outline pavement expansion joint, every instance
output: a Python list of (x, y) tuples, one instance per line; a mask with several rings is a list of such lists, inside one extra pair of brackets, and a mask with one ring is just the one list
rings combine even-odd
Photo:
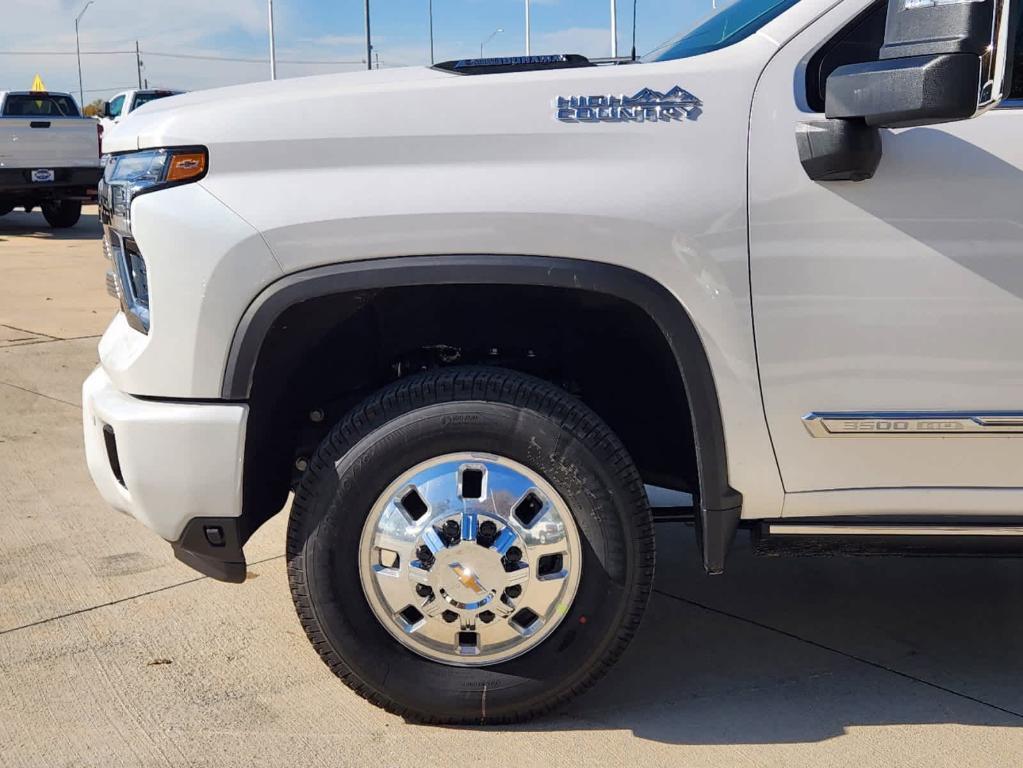
[[(171, 590), (175, 588), (202, 581), (211, 580), (208, 576), (201, 575), (192, 578), (135, 594), (67, 612), (6, 629), (0, 630), (0, 637), (5, 635), (87, 613)], [(285, 554), (281, 554), (256, 561), (248, 564), (249, 568), (284, 558)]]
[(5, 381), (0, 381), (0, 385), (9, 387), (15, 389), (49, 400), (67, 405), (81, 411), (81, 407), (79, 404), (41, 393), (31, 389)]

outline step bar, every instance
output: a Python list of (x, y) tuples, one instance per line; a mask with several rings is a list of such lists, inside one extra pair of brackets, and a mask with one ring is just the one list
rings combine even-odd
[(754, 526), (752, 539), (755, 553), (763, 555), (828, 555), (987, 556), (1023, 557), (1023, 521), (1014, 520), (1007, 522), (992, 521), (980, 523), (946, 522), (919, 523), (910, 521), (888, 522), (874, 520), (829, 522), (801, 521), (766, 521)]
[(963, 536), (972, 537), (995, 536), (1023, 536), (1023, 525), (938, 525), (916, 524), (888, 524), (878, 523), (858, 525), (854, 524), (825, 524), (767, 523), (766, 532), (770, 535), (803, 536)]

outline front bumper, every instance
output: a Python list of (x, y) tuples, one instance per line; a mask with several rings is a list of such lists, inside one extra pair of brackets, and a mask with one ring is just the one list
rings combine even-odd
[(83, 384), (83, 422), (87, 462), (92, 479), (105, 500), (116, 509), (131, 515), (173, 545), (177, 557), (198, 570), (221, 580), (236, 581), (244, 580), (245, 564), (241, 546), (245, 536), (239, 524), (242, 510), (242, 474), (247, 404), (204, 403), (140, 399), (119, 391), (100, 367)]

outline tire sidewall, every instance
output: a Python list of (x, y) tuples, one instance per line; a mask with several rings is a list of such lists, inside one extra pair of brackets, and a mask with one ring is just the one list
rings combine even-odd
[(74, 226), (80, 220), (82, 205), (81, 201), (69, 200), (59, 200), (42, 204), (43, 215), (49, 225), (54, 228), (68, 228)]
[[(591, 445), (573, 431), (537, 411), (498, 402), (457, 401), (424, 405), (374, 425), (367, 424), (344, 440), (325, 444), (299, 494), (302, 513), (294, 539), (301, 542), (304, 583), (319, 628), (336, 658), (366, 685), (394, 699), (399, 708), (457, 719), (516, 712), (571, 694), (606, 657), (636, 599), (637, 581), (635, 562), (627, 543), (638, 535), (629, 487), (606, 455), (613, 446)], [(557, 628), (543, 642), (520, 657), (486, 667), (456, 667), (429, 661), (398, 643), (381, 625), (369, 607), (359, 577), (360, 541), (366, 518), (382, 492), (397, 476), (418, 464), (444, 454), (466, 451), (496, 454), (524, 464), (553, 485), (570, 509), (582, 543), (581, 579), (575, 599)]]

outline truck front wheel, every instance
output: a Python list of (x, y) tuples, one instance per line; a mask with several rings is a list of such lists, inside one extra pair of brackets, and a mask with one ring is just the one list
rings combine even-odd
[(648, 598), (654, 570), (653, 528), (643, 484), (624, 446), (595, 413), (563, 391), (537, 379), (497, 368), (450, 368), (411, 377), (380, 391), (350, 413), (323, 441), (297, 491), (289, 525), (287, 548), (289, 580), (298, 615), (313, 646), (335, 674), (369, 701), (415, 721), (458, 724), (508, 723), (546, 712), (587, 688), (618, 658), (636, 630)]
[(42, 203), (41, 208), (44, 218), (52, 228), (66, 228), (73, 227), (80, 220), (82, 205), (81, 201), (63, 200)]

